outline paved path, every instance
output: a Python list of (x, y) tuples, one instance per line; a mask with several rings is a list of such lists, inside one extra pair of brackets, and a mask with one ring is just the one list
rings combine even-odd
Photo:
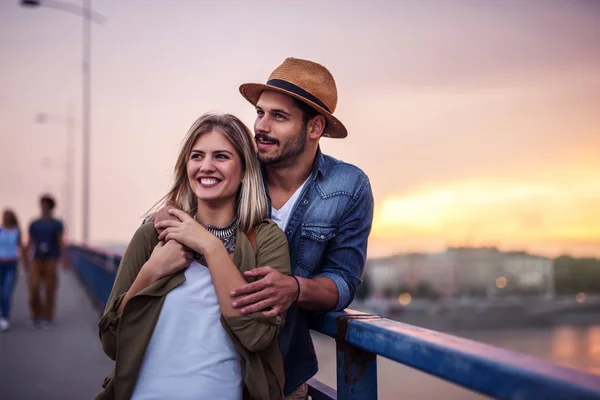
[(27, 300), (26, 277), (20, 276), (15, 292), (11, 322), (13, 328), (7, 332), (0, 332), (0, 400), (90, 400), (98, 393), (104, 378), (112, 369), (113, 363), (103, 352), (97, 334), (98, 311), (94, 309), (87, 295), (78, 281), (73, 271), (61, 272), (57, 304), (56, 326), (51, 330), (30, 330), (28, 325), (29, 319)]

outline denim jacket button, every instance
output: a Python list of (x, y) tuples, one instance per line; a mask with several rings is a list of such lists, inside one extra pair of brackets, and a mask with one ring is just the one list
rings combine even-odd
[(322, 239), (325, 239), (325, 236), (324, 235), (320, 235), (321, 240)]
[(308, 199), (304, 199), (306, 200), (303, 200), (303, 204), (305, 205), (308, 204), (309, 200)]

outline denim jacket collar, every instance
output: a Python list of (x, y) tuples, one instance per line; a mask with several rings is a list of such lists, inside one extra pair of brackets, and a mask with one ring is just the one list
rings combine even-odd
[[(318, 177), (324, 177), (329, 169), (324, 156), (321, 151), (320, 146), (318, 146), (315, 156), (311, 173), (309, 176), (308, 180), (313, 181)], [(267, 181), (267, 174), (265, 166), (261, 164), (261, 169), (263, 180), (264, 188), (267, 195), (268, 205), (268, 218), (271, 218), (271, 212), (272, 204), (271, 199), (269, 193)]]

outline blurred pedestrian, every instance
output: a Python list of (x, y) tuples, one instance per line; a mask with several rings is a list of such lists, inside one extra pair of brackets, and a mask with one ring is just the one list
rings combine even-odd
[(26, 263), (26, 255), (21, 233), (16, 215), (10, 208), (3, 211), (2, 224), (0, 227), (0, 307), (1, 311), (0, 318), (0, 331), (7, 331), (10, 327), (10, 321), (11, 301), (17, 278), (17, 272), (19, 257), (22, 263)]
[[(33, 260), (28, 271), (29, 299), (32, 320), (31, 322), (32, 328), (49, 327), (53, 325), (55, 313), (55, 304), (58, 281), (57, 265), (62, 256), (62, 266), (67, 267), (65, 247), (63, 235), (63, 223), (54, 217), (54, 211), (56, 203), (53, 197), (49, 195), (43, 195), (40, 200), (41, 212), (41, 217), (31, 223), (29, 229), (29, 240), (27, 248), (30, 254), (33, 250)], [(45, 297), (44, 302), (40, 293), (42, 283), (45, 287)]]

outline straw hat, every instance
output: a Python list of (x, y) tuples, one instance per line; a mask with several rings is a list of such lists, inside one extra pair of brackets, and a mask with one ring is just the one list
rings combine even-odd
[(347, 136), (347, 131), (343, 124), (333, 115), (337, 104), (337, 90), (333, 76), (326, 68), (319, 64), (306, 60), (294, 58), (288, 58), (272, 72), (266, 84), (254, 83), (241, 84), (239, 91), (251, 104), (256, 105), (263, 91), (270, 90), (284, 93), (301, 101), (313, 108), (326, 118), (327, 122), (323, 136), (334, 138), (343, 138)]

